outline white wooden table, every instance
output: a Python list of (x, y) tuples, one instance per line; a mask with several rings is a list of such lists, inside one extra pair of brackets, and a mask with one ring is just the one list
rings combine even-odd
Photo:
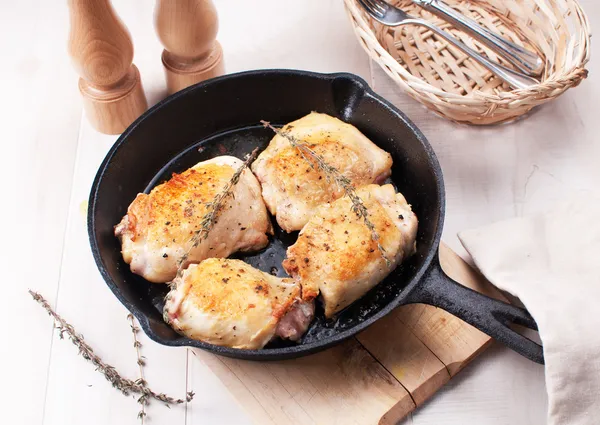
[[(138, 377), (126, 311), (105, 286), (95, 266), (88, 245), (85, 224), (86, 201), (96, 169), (116, 137), (101, 135), (92, 130), (82, 113), (75, 74), (67, 57), (68, 14), (65, 1), (23, 0), (0, 4), (0, 38), (2, 95), (1, 110), (3, 159), (1, 168), (3, 241), (0, 251), (4, 273), (3, 339), (0, 345), (0, 423), (63, 425), (78, 424), (135, 424), (139, 406), (113, 389), (89, 364), (77, 356), (75, 346), (58, 339), (47, 316), (27, 295), (28, 287), (42, 292), (65, 318), (72, 322), (104, 359), (131, 377)], [(259, 68), (297, 68), (324, 72), (349, 71), (366, 78), (378, 92), (396, 104), (421, 128), (436, 150), (444, 171), (448, 202), (444, 240), (464, 255), (455, 235), (462, 229), (549, 208), (568, 194), (593, 188), (600, 182), (600, 121), (595, 103), (600, 97), (600, 78), (595, 74), (594, 53), (589, 80), (518, 124), (487, 128), (475, 128), (451, 124), (431, 114), (399, 91), (359, 48), (339, 0), (263, 0), (250, 2), (216, 0), (221, 25), (218, 37), (224, 48), (227, 72)], [(538, 425), (545, 422), (546, 402), (543, 369), (500, 346), (493, 346), (404, 423), (424, 424)], [(161, 347), (141, 335), (147, 379), (153, 388), (181, 397), (192, 388), (197, 395), (191, 404), (168, 409), (155, 402), (148, 409), (151, 424), (247, 424), (249, 420), (224, 387), (190, 350)], [(152, 28), (153, 2), (114, 0), (114, 5), (133, 35), (136, 63), (140, 70), (150, 104), (164, 96), (165, 85), (160, 60), (161, 47)], [(594, 25), (600, 18), (600, 7), (595, 0), (581, 0)]]

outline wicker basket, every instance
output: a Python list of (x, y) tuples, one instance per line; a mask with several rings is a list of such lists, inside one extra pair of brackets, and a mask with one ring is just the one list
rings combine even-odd
[[(491, 30), (501, 34), (515, 43), (537, 51), (546, 62), (540, 84), (526, 89), (514, 90), (476, 62), (423, 27), (415, 26), (386, 27), (371, 19), (355, 0), (344, 0), (358, 39), (365, 50), (400, 87), (412, 97), (437, 113), (453, 121), (482, 125), (511, 121), (534, 108), (555, 98), (571, 87), (577, 86), (587, 75), (585, 67), (590, 55), (590, 35), (588, 19), (576, 0), (444, 0), (447, 4)], [(511, 66), (484, 45), (408, 0), (388, 0), (389, 3), (401, 8), (412, 16), (424, 18), (449, 32), (469, 46), (506, 66)]]

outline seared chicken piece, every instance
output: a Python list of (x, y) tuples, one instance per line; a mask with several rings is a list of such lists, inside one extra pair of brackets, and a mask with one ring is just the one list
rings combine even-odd
[(207, 206), (222, 190), (242, 163), (239, 159), (229, 156), (221, 156), (200, 163), (180, 174), (174, 174), (170, 180), (156, 187), (148, 194), (139, 194), (128, 208), (127, 214), (115, 228), (115, 235), (121, 239), (123, 259), (130, 265), (132, 272), (143, 276), (146, 280), (158, 283), (170, 281), (175, 278), (180, 258), (191, 248), (185, 265), (199, 262), (210, 257), (226, 257), (237, 251), (260, 250), (268, 244), (268, 233), (273, 232), (262, 197), (260, 185), (252, 173), (246, 169), (233, 189), (233, 197), (229, 197), (207, 238), (201, 241), (197, 247), (192, 248), (193, 233), (200, 229), (203, 217), (207, 212)]
[(190, 338), (217, 345), (247, 349), (260, 349), (275, 337), (279, 337), (298, 340), (306, 330), (314, 314), (314, 301), (302, 302), (300, 285), (291, 278), (278, 278), (256, 269), (241, 260), (212, 258), (188, 267), (174, 282), (176, 286), (167, 296), (164, 312), (164, 318), (174, 329)]
[[(329, 181), (317, 167), (313, 169), (296, 148), (292, 147), (285, 137), (276, 135), (252, 165), (252, 169), (262, 185), (263, 197), (270, 211), (274, 215), (281, 228), (289, 232), (302, 229), (319, 205), (340, 198), (344, 193), (335, 182)], [(305, 143), (329, 164), (334, 167), (350, 180), (356, 188), (367, 184), (383, 182), (391, 173), (392, 159), (389, 153), (385, 152), (374, 144), (353, 126), (328, 115), (314, 112), (283, 127), (283, 131)]]
[(367, 185), (356, 191), (369, 212), (369, 218), (375, 227), (379, 240), (391, 264), (387, 265), (363, 220), (353, 212), (351, 200), (347, 197), (322, 205), (300, 233), (297, 242), (287, 249), (287, 258), (283, 264), (285, 270), (301, 284), (303, 299), (310, 300), (321, 294), (325, 310), (325, 315), (329, 318), (361, 297), (381, 281), (400, 263), (415, 252), (418, 221), (402, 194), (396, 193), (392, 185)]

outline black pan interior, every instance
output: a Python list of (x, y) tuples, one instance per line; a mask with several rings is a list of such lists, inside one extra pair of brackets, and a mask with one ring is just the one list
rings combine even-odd
[[(108, 154), (97, 175), (90, 198), (89, 221), (90, 243), (100, 270), (108, 285), (122, 302), (135, 314), (150, 337), (166, 345), (193, 345), (229, 356), (264, 359), (293, 357), (322, 349), (351, 335), (385, 314), (398, 305), (422, 272), (437, 249), (443, 214), (443, 192), (439, 167), (429, 145), (419, 131), (396, 109), (372, 93), (364, 81), (350, 74), (334, 74), (326, 75), (294, 71), (277, 71), (273, 70), (234, 74), (192, 87), (166, 99), (146, 113), (122, 135)], [(271, 130), (263, 128), (258, 122), (263, 119), (280, 125), (301, 117), (314, 110), (335, 116), (354, 125), (378, 145), (392, 154), (394, 162), (391, 183), (405, 195), (419, 218), (418, 253), (360, 300), (343, 311), (333, 320), (325, 320), (321, 309), (300, 344), (277, 342), (257, 351), (228, 349), (190, 340), (175, 333), (162, 319), (163, 298), (167, 290), (166, 285), (152, 284), (131, 273), (121, 257), (119, 241), (113, 236), (113, 226), (119, 222), (137, 193), (148, 190), (169, 178), (173, 172), (180, 172), (201, 161), (220, 155), (231, 155), (241, 158), (255, 148), (264, 149), (273, 135)], [(273, 219), (276, 231), (269, 246), (261, 252), (237, 257), (264, 271), (285, 277), (281, 264), (287, 247), (294, 243), (298, 233), (288, 234), (280, 230)]]

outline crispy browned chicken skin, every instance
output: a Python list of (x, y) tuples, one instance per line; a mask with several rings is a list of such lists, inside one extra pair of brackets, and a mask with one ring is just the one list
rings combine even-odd
[[(195, 231), (201, 228), (201, 222), (207, 211), (207, 206), (222, 190), (242, 163), (239, 159), (229, 156), (221, 156), (200, 163), (180, 174), (174, 174), (170, 180), (156, 187), (148, 194), (139, 194), (129, 207), (126, 215), (115, 229), (115, 235), (121, 239), (123, 259), (130, 265), (132, 271), (149, 281), (158, 283), (171, 281), (175, 277), (179, 260), (192, 245), (192, 237)], [(273, 232), (262, 196), (259, 183), (249, 170), (245, 169), (233, 191), (234, 196), (229, 198), (207, 238), (191, 250), (186, 264), (197, 263), (209, 257), (226, 257), (237, 251), (246, 251), (262, 249), (269, 243), (267, 233)]]
[(287, 257), (283, 264), (287, 272), (301, 284), (303, 299), (310, 300), (321, 294), (324, 304), (326, 317), (330, 317), (358, 299), (381, 281), (400, 263), (415, 252), (415, 242), (418, 224), (417, 219), (402, 194), (396, 193), (392, 185), (368, 185), (357, 190), (357, 194), (369, 211), (369, 219), (374, 225), (390, 264), (386, 264), (370, 231), (351, 209), (352, 204), (349, 198), (345, 197), (321, 206), (301, 231), (296, 243), (288, 248)]
[[(311, 167), (296, 148), (292, 147), (286, 138), (277, 134), (252, 165), (252, 169), (262, 185), (263, 197), (270, 211), (274, 215), (281, 228), (289, 232), (302, 229), (319, 205), (340, 198), (345, 193), (336, 183), (327, 179), (320, 170)], [(330, 165), (336, 168), (357, 187), (372, 183), (381, 183), (390, 175), (392, 163), (391, 155), (378, 147), (353, 126), (328, 115), (314, 112), (285, 126), (282, 130), (304, 142)]]
[(174, 282), (175, 288), (168, 294), (164, 310), (165, 320), (181, 333), (191, 338), (222, 346), (249, 349), (259, 349), (276, 337), (298, 340), (306, 330), (313, 317), (314, 305), (312, 301), (303, 301), (300, 297), (300, 285), (291, 278), (279, 278), (254, 268), (243, 261), (230, 259), (207, 259), (196, 265), (191, 265)]

